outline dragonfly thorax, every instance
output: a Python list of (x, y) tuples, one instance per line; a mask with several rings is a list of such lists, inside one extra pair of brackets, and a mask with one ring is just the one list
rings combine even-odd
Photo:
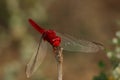
[(51, 45), (55, 47), (60, 46), (61, 40), (62, 39), (58, 36), (56, 34), (54, 30), (47, 30), (46, 32), (45, 30), (44, 36), (44, 40), (47, 40)]

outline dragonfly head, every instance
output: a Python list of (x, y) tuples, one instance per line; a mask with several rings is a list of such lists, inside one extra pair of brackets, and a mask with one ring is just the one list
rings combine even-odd
[(45, 37), (44, 35), (44, 40), (47, 40), (51, 45), (55, 47), (60, 46), (61, 40), (62, 39), (58, 36), (56, 36), (56, 34), (54, 30), (48, 30), (44, 33)]
[(60, 46), (61, 40), (62, 39), (58, 36), (57, 36), (53, 39), (52, 40), (52, 45), (55, 47)]

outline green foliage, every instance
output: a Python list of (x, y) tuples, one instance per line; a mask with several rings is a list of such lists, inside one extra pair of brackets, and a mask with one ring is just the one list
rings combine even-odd
[[(93, 80), (120, 80), (120, 31), (119, 31), (117, 32), (116, 33), (116, 38), (115, 36), (112, 40), (112, 43), (114, 47), (113, 50), (108, 50), (106, 51), (107, 55), (111, 62), (112, 68), (111, 74), (110, 72), (109, 74), (111, 75), (106, 75), (104, 71), (103, 71), (97, 76), (93, 77)], [(98, 66), (101, 68), (99, 69), (104, 69), (105, 67), (105, 63), (103, 61), (99, 61)], [(110, 76), (114, 78), (112, 79), (108, 78), (111, 77)]]
[(103, 72), (102, 71), (99, 75), (94, 77), (93, 80), (108, 80), (107, 75)]
[(105, 65), (104, 61), (100, 60), (102, 61), (99, 61), (98, 65), (100, 68), (104, 68), (105, 66)]

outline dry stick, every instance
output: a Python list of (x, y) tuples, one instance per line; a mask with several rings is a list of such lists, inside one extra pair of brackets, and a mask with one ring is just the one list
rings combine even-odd
[(55, 57), (57, 61), (57, 65), (58, 73), (58, 80), (62, 80), (62, 69), (63, 57), (63, 53), (62, 55), (63, 48), (59, 47), (54, 47)]

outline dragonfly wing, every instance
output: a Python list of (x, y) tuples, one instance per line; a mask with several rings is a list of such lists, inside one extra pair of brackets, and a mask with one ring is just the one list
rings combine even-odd
[(101, 44), (89, 41), (85, 40), (79, 40), (69, 35), (66, 34), (56, 33), (62, 38), (61, 41), (62, 39), (61, 44), (61, 48), (62, 46), (65, 51), (76, 52), (80, 52), (89, 53), (93, 53), (98, 51), (104, 48), (103, 47)]
[(39, 67), (45, 57), (45, 56), (47, 52), (48, 46), (47, 48), (48, 44), (47, 46), (47, 41), (45, 41), (41, 38), (43, 37), (41, 37), (39, 44), (38, 44), (34, 54), (33, 55), (27, 65), (26, 72), (27, 77), (30, 77)]

